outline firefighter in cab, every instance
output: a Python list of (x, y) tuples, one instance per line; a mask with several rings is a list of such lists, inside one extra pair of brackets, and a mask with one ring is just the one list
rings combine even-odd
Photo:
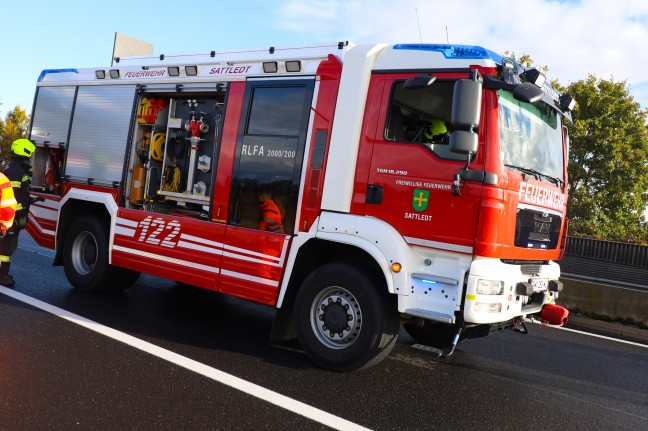
[[(16, 283), (9, 273), (12, 255), (17, 248), (19, 232), (26, 227), (29, 207), (33, 201), (29, 193), (31, 182), (31, 175), (30, 156), (35, 150), (35, 145), (27, 139), (17, 139), (11, 145), (11, 162), (4, 168), (4, 175), (8, 180), (8, 187), (12, 192), (12, 199), (15, 215), (12, 219), (12, 223), (8, 223), (8, 219), (2, 215), (3, 234), (0, 240), (0, 284), (7, 287), (12, 287)], [(5, 211), (5, 189), (2, 188), (2, 204), (0, 211)], [(1, 183), (0, 188), (5, 186)]]
[(423, 142), (433, 144), (443, 144), (447, 143), (446, 139), (448, 136), (448, 130), (446, 126), (445, 122), (439, 119), (433, 119), (428, 126), (424, 127), (422, 131)]

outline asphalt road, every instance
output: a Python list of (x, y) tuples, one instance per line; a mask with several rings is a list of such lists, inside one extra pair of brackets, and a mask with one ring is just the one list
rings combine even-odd
[(462, 343), (450, 360), (439, 360), (411, 346), (415, 342), (402, 332), (398, 345), (385, 361), (365, 371), (342, 374), (322, 370), (312, 363), (295, 342), (276, 346), (268, 342), (274, 310), (150, 276), (143, 276), (135, 286), (123, 293), (93, 294), (72, 290), (60, 267), (52, 267), (52, 253), (37, 247), (26, 234), (13, 260), (12, 271), (18, 282), (13, 290), (0, 288), (0, 430), (284, 430), (351, 429), (400, 430), (648, 430), (648, 347), (532, 324), (526, 336), (508, 332)]

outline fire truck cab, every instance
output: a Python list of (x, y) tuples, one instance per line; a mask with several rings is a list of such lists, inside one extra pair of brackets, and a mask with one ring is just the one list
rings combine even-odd
[[(276, 307), (276, 337), (297, 336), (307, 354), (319, 365), (342, 372), (377, 364), (395, 345), (401, 322), (414, 339), (450, 355), (459, 341), (508, 327), (524, 332), (524, 318), (553, 306), (562, 286), (558, 264), (566, 236), (567, 138), (563, 122), (573, 107), (573, 99), (550, 88), (542, 74), (478, 46), (417, 44), (354, 45), (346, 42), (323, 46), (117, 58), (112, 67), (44, 70), (38, 79), (29, 138), (38, 146), (33, 158), (33, 193), (46, 199), (31, 206), (28, 230), (38, 243), (56, 250), (55, 265), (62, 265), (72, 286), (87, 290), (125, 289), (143, 272)], [(554, 323), (564, 323), (567, 314), (560, 311)]]

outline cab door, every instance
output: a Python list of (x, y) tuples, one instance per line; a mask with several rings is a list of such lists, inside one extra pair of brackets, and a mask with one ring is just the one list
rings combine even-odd
[[(460, 197), (452, 193), (453, 178), (466, 162), (466, 156), (449, 152), (448, 140), (454, 83), (452, 79), (437, 79), (434, 83), (422, 89), (414, 90), (404, 88), (403, 83), (413, 75), (388, 75), (382, 88), (382, 103), (378, 118), (371, 162), (369, 170), (365, 213), (386, 221), (396, 228), (409, 243), (450, 251), (472, 254), (482, 185), (474, 182), (464, 183)], [(480, 169), (483, 164), (483, 155), (479, 154), (471, 163), (471, 169)]]
[(226, 232), (220, 282), (222, 292), (273, 305), (276, 301), (291, 238), (295, 231), (302, 166), (314, 88), (314, 79), (271, 79), (249, 80), (246, 87), (235, 155), (228, 207), (229, 211)]

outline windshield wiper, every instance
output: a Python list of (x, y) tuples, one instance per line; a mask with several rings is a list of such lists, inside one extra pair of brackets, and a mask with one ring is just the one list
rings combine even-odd
[(532, 175), (539, 180), (543, 178), (550, 180), (555, 183), (558, 187), (563, 188), (564, 181), (556, 177), (545, 174), (534, 169), (510, 164), (505, 164), (505, 166), (516, 170), (520, 172)]

